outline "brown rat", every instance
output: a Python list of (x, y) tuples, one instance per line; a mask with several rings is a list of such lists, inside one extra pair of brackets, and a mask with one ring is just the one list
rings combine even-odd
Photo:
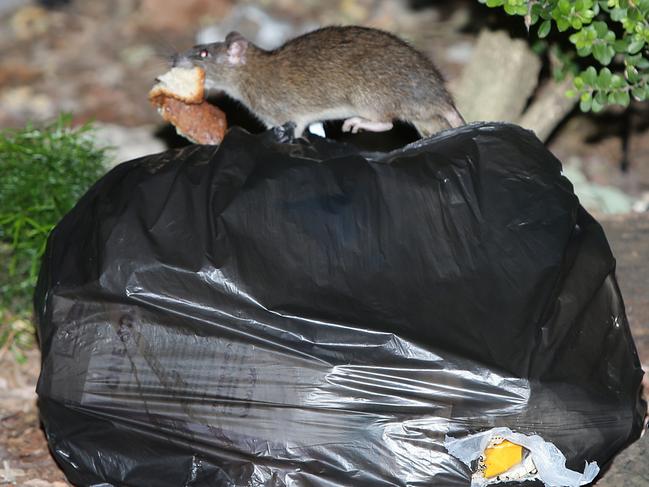
[(347, 27), (326, 27), (300, 36), (271, 51), (261, 49), (236, 32), (230, 33), (223, 42), (199, 45), (174, 58), (174, 66), (185, 67), (198, 66), (206, 70), (205, 89), (219, 90), (244, 104), (268, 127), (296, 123), (295, 136), (299, 137), (310, 123), (331, 119), (345, 119), (342, 130), (354, 132), (359, 130), (382, 131), (391, 129), (393, 120), (398, 119), (411, 122), (424, 137), (442, 129), (462, 125), (464, 120), (455, 107), (438, 71), (430, 59), (396, 36), (376, 29), (351, 26)]

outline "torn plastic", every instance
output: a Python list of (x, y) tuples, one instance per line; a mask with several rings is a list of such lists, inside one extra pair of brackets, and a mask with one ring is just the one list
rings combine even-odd
[(638, 394), (642, 374), (614, 275), (615, 263), (601, 228), (580, 206), (557, 161), (531, 133), (511, 125), (480, 124), (449, 131), (392, 152), (368, 155), (349, 145), (316, 137), (277, 143), (278, 131), (257, 135), (230, 129), (219, 147), (193, 146), (123, 163), (101, 179), (51, 233), (35, 297), (43, 364), (38, 386), (42, 419), (51, 449), (70, 481), (78, 485), (152, 486), (359, 487), (440, 485), (465, 487), (471, 483), (472, 470), (445, 449), (445, 436), (460, 438), (499, 427), (543, 438), (565, 454), (567, 469), (580, 470), (586, 460), (602, 466), (640, 434), (645, 407)]
[(446, 437), (445, 446), (449, 453), (471, 467), (473, 462), (479, 459), (494, 438), (502, 438), (525, 448), (530, 453), (521, 469), (513, 468), (514, 472), (509, 475), (505, 474), (490, 478), (483, 476), (481, 472), (473, 473), (471, 487), (483, 487), (487, 485), (511, 481), (525, 481), (539, 479), (548, 487), (577, 487), (588, 484), (594, 480), (600, 470), (596, 462), (586, 463), (583, 473), (578, 472), (565, 468), (566, 459), (556, 446), (537, 435), (527, 435), (513, 432), (510, 428), (501, 427), (461, 438)]

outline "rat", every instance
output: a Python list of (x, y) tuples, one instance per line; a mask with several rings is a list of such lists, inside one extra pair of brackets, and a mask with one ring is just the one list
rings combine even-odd
[(269, 128), (294, 123), (294, 137), (299, 137), (310, 123), (333, 119), (343, 119), (343, 131), (355, 133), (360, 130), (380, 132), (390, 130), (397, 119), (412, 123), (423, 138), (445, 128), (457, 127), (465, 123), (444, 85), (441, 75), (431, 60), (397, 36), (377, 29), (357, 26), (332, 26), (318, 29), (295, 38), (273, 50), (261, 49), (236, 31), (228, 34), (224, 42), (198, 45), (172, 58), (173, 67), (202, 67), (205, 72), (205, 88), (208, 92), (217, 90), (242, 103)]

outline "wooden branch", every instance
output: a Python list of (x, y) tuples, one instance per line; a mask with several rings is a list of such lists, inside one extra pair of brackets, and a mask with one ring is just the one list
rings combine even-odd
[(565, 92), (572, 87), (572, 77), (569, 76), (560, 83), (550, 80), (541, 87), (533, 102), (518, 121), (518, 124), (534, 131), (540, 140), (545, 141), (548, 139), (556, 127), (573, 109), (578, 101), (578, 97), (568, 98), (565, 96)]

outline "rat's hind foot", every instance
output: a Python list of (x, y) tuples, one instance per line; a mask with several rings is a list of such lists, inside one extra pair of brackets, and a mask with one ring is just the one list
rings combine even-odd
[(342, 131), (356, 133), (361, 129), (369, 131), (378, 132), (387, 131), (393, 128), (393, 122), (376, 122), (360, 117), (352, 117), (345, 120), (342, 126)]

